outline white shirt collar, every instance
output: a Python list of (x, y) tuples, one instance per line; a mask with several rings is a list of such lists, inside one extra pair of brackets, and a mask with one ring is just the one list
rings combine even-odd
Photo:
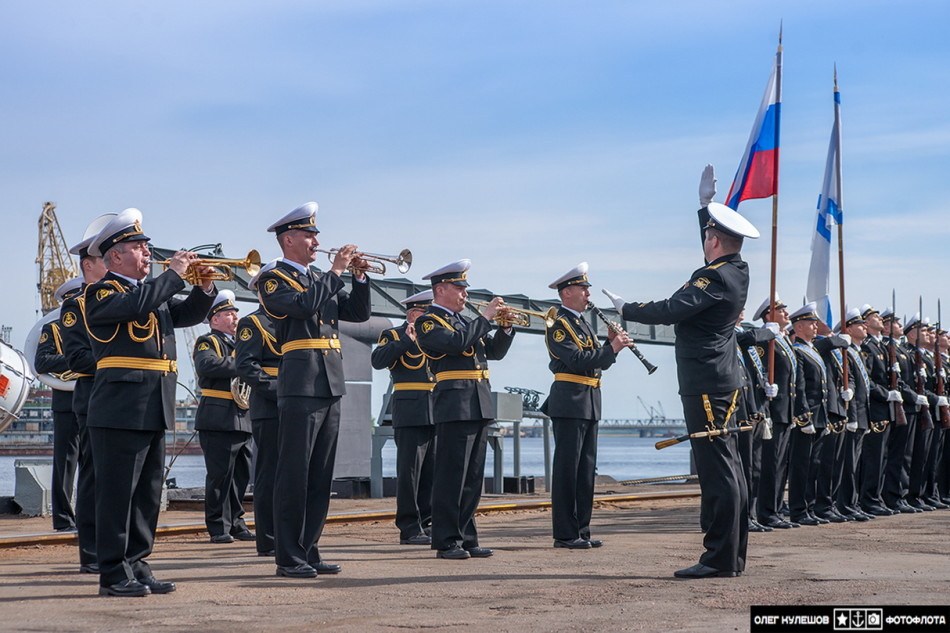
[(121, 274), (114, 271), (109, 271), (113, 274), (117, 276), (130, 282), (134, 287), (142, 283), (142, 280), (132, 278)]
[(304, 274), (308, 274), (309, 268), (302, 265), (286, 258), (281, 258), (280, 261), (287, 264), (291, 266), (300, 272)]

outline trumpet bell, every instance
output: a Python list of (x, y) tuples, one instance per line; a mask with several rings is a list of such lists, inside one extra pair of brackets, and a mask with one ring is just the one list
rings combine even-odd
[(406, 274), (410, 270), (413, 258), (412, 253), (409, 249), (403, 249), (399, 254), (395, 262), (400, 273)]

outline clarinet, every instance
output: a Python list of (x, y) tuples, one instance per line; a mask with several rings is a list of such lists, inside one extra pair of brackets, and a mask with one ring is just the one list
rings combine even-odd
[[(609, 329), (617, 334), (626, 334), (626, 332), (617, 324), (610, 321), (604, 312), (591, 302), (589, 302), (587, 308), (593, 312)], [(631, 340), (627, 348), (636, 356), (648, 371), (648, 375), (652, 375), (658, 368), (648, 361), (640, 351), (634, 342)]]

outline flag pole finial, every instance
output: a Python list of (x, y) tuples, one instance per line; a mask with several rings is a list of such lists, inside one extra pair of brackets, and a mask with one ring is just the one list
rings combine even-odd
[(782, 47), (783, 31), (783, 21), (784, 20), (780, 19), (780, 26), (778, 42), (778, 47), (780, 51)]
[(836, 61), (834, 64), (834, 91), (838, 93), (838, 85), (837, 74)]

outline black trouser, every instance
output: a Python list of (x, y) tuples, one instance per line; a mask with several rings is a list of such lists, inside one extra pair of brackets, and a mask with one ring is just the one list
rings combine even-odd
[(395, 524), (399, 530), (400, 539), (406, 539), (423, 534), (425, 529), (432, 524), (432, 505), (433, 479), (436, 449), (435, 442), (435, 427), (431, 425), (394, 427), (394, 438), (397, 450), (396, 457), (396, 470), (397, 484)]
[(315, 564), (321, 561), (317, 543), (324, 528), (329, 507), (340, 420), (341, 398), (281, 397), (278, 401), (279, 420), (278, 431), (278, 457), (274, 490), (274, 526), (276, 561), (278, 566), (295, 566), (303, 564)]
[(887, 422), (882, 432), (870, 432), (864, 439), (861, 460), (861, 485), (859, 503), (862, 510), (883, 509), (884, 501), (882, 496), (886, 451), (891, 432), (892, 423)]
[(206, 469), (205, 498), (205, 520), (208, 531), (211, 536), (227, 535), (245, 530), (243, 500), (247, 485), (250, 459), (249, 445), (251, 434), (243, 431), (216, 431), (200, 430), (199, 441), (203, 452)]
[(838, 476), (836, 471), (841, 445), (841, 434), (832, 433), (824, 434), (824, 430), (819, 430), (816, 434), (815, 443), (813, 447), (813, 461), (815, 468), (813, 475), (813, 481), (815, 490), (814, 505), (808, 508), (815, 515), (822, 518), (827, 518), (836, 506), (837, 480)]
[(913, 444), (910, 466), (907, 499), (913, 503), (923, 499), (927, 476), (926, 469), (931, 445), (935, 429), (925, 429), (918, 427)]
[(947, 432), (941, 428), (939, 420), (935, 420), (935, 427), (932, 432), (931, 442), (926, 464), (923, 491), (921, 497), (925, 502), (928, 500), (939, 501), (940, 493), (945, 492), (938, 489), (939, 471), (942, 464), (944, 452), (944, 436)]
[(159, 514), (164, 460), (165, 437), (164, 430), (142, 431), (96, 427), (88, 427), (92, 447), (95, 473), (96, 523), (96, 548), (100, 571), (100, 586), (109, 586), (126, 580), (139, 579), (151, 575), (150, 567), (144, 559), (151, 553)]
[(944, 446), (942, 458), (938, 466), (938, 478), (937, 485), (941, 500), (945, 502), (950, 498), (950, 433), (945, 429), (943, 434), (944, 442)]
[(252, 421), (253, 436), (256, 449), (254, 472), (254, 491), (253, 495), (256, 541), (257, 551), (262, 553), (274, 550), (274, 488), (278, 454), (278, 418), (260, 418)]
[(775, 423), (773, 418), (773, 439), (762, 442), (761, 467), (757, 500), (757, 520), (764, 524), (779, 519), (779, 511), (782, 505), (785, 491), (785, 484), (788, 472), (788, 459), (789, 443), (792, 424)]
[(789, 515), (791, 521), (799, 521), (808, 517), (815, 509), (817, 475), (819, 468), (819, 461), (820, 449), (817, 443), (821, 430), (813, 434), (805, 434), (800, 427), (796, 427), (791, 430), (789, 457), (788, 480), (788, 495)]
[(95, 474), (92, 447), (87, 425), (87, 415), (76, 415), (79, 428), (79, 443), (80, 451), (78, 463), (78, 477), (76, 501), (76, 523), (79, 546), (79, 557), (81, 565), (88, 565), (97, 563), (96, 547), (96, 515)]
[(75, 414), (71, 411), (53, 411), (53, 464), (51, 498), (52, 525), (54, 530), (62, 530), (74, 528), (76, 519), (71, 500), (72, 499), (79, 454), (79, 427)]
[(842, 467), (839, 488), (837, 494), (837, 507), (842, 514), (853, 514), (859, 511), (858, 504), (859, 480), (861, 476), (860, 468), (863, 444), (866, 430), (860, 429), (854, 432), (847, 431), (843, 432), (842, 461)]
[[(705, 438), (690, 440), (701, 488), (701, 503), (706, 509), (708, 524), (704, 540), (705, 551), (700, 558), (700, 562), (722, 571), (743, 571), (745, 567), (748, 533), (748, 507), (747, 488), (736, 443), (735, 434), (710, 440)], [(688, 396), (681, 396), (688, 433), (694, 433), (706, 430), (708, 420), (703, 396)], [(707, 395), (714, 421), (718, 427), (723, 424), (735, 398), (734, 392)]]
[(905, 501), (908, 493), (910, 465), (917, 428), (917, 418), (916, 413), (909, 413), (905, 408), (906, 425), (894, 427), (888, 442), (887, 449), (883, 498), (888, 507), (895, 508), (903, 501)]
[(598, 421), (567, 418), (552, 418), (552, 425), (555, 442), (552, 473), (552, 488), (551, 495), (552, 509), (553, 539), (560, 540), (589, 539), (596, 471)]
[(436, 423), (436, 449), (432, 505), (432, 549), (443, 550), (458, 546), (470, 549), (479, 545), (474, 516), (483, 490), (488, 430), (493, 419), (472, 421), (456, 421)]

